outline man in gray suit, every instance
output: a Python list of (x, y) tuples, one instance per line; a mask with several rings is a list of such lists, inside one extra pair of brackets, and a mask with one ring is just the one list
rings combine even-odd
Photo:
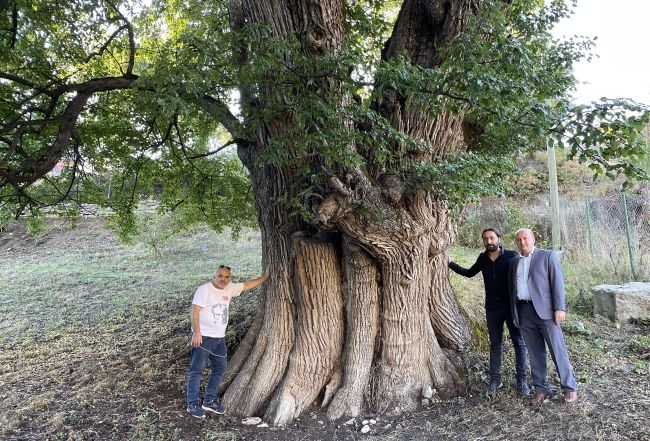
[(514, 236), (517, 246), (521, 251), (521, 256), (512, 260), (509, 267), (509, 283), (514, 324), (520, 328), (529, 353), (532, 380), (535, 390), (530, 405), (541, 404), (547, 397), (551, 397), (553, 393), (547, 379), (546, 343), (550, 352), (560, 378), (560, 382), (566, 403), (573, 403), (577, 400), (576, 383), (569, 360), (560, 324), (565, 318), (565, 297), (563, 275), (554, 251), (535, 248), (535, 237), (530, 229), (519, 229)]

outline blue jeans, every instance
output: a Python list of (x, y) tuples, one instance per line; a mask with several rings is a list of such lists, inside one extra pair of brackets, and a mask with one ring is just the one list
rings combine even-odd
[(486, 310), (486, 318), (489, 336), (490, 348), (490, 379), (501, 382), (502, 352), (502, 348), (504, 325), (504, 321), (507, 325), (515, 352), (516, 380), (526, 381), (527, 372), (527, 352), (526, 345), (522, 336), (520, 329), (514, 326), (511, 310), (507, 310)]
[(191, 351), (190, 366), (187, 379), (187, 399), (188, 405), (195, 404), (200, 404), (199, 396), (201, 379), (207, 362), (210, 361), (210, 370), (203, 402), (208, 403), (214, 401), (217, 395), (218, 389), (227, 366), (227, 349), (224, 338), (207, 337), (203, 336), (201, 346), (198, 348), (191, 347)]

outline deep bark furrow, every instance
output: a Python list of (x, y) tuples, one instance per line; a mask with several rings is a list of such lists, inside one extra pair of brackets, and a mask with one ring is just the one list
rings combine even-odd
[(346, 282), (346, 345), (344, 354), (342, 386), (335, 394), (328, 408), (327, 415), (329, 419), (336, 419), (348, 415), (359, 415), (363, 408), (363, 396), (369, 380), (378, 328), (379, 314), (379, 292), (377, 268), (374, 259), (358, 246), (344, 241), (343, 248), (344, 275)]
[[(461, 377), (458, 372), (457, 367), (446, 355), (440, 346), (437, 339), (433, 328), (430, 321), (427, 331), (427, 337), (429, 348), (429, 365), (432, 381), (432, 386), (437, 390), (439, 397), (446, 399), (466, 393), (467, 385), (467, 377)], [(457, 366), (462, 370), (464, 366)]]
[(259, 308), (255, 318), (244, 339), (239, 345), (236, 352), (228, 362), (228, 366), (221, 383), (220, 388), (221, 392), (225, 391), (233, 380), (240, 372), (244, 364), (248, 359), (253, 349), (256, 342), (259, 338), (264, 318), (264, 308)]
[(265, 418), (272, 421), (274, 425), (282, 425), (292, 420), (310, 405), (330, 379), (339, 365), (343, 343), (343, 302), (340, 283), (341, 279), (340, 263), (334, 244), (330, 242), (304, 238), (302, 234), (296, 233), (294, 237), (295, 256), (296, 264), (301, 275), (296, 281), (294, 288), (295, 303), (297, 312), (295, 347), (291, 354), (286, 376), (278, 388), (265, 414)]
[(327, 384), (325, 388), (323, 399), (321, 406), (323, 408), (328, 408), (332, 399), (334, 395), (339, 389), (341, 386), (343, 376), (342, 372), (342, 368), (339, 364), (339, 367), (335, 369), (330, 380)]
[(269, 25), (276, 35), (286, 35), (292, 32), (294, 28), (292, 21), (291, 15), (287, 9), (288, 2), (280, 1), (243, 0), (243, 8), (246, 19), (253, 23), (264, 24)]

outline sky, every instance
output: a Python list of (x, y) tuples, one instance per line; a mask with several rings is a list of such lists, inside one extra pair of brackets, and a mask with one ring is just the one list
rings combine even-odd
[(554, 33), (557, 37), (585, 36), (592, 38), (597, 36), (595, 51), (599, 58), (594, 57), (591, 62), (582, 61), (575, 66), (575, 73), (579, 81), (589, 83), (579, 85), (574, 97), (578, 104), (599, 100), (603, 96), (610, 98), (630, 98), (640, 103), (650, 104), (650, 33), (647, 28), (650, 21), (650, 0), (578, 0), (578, 5), (573, 16), (558, 25)]

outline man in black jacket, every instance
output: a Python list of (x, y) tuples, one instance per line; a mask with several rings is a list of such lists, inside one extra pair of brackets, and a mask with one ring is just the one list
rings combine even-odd
[(487, 395), (491, 396), (504, 385), (501, 380), (502, 354), (502, 345), (504, 326), (504, 320), (507, 325), (515, 352), (517, 390), (523, 395), (528, 395), (530, 390), (526, 383), (527, 367), (527, 350), (520, 330), (514, 325), (512, 316), (508, 283), (508, 270), (510, 261), (519, 255), (514, 251), (504, 249), (501, 245), (501, 233), (497, 228), (489, 227), (482, 232), (482, 238), (486, 251), (480, 254), (472, 267), (467, 269), (453, 262), (448, 258), (449, 268), (460, 275), (471, 278), (481, 271), (483, 276), (486, 295), (485, 302), (486, 316), (490, 345), (490, 382), (487, 389)]

